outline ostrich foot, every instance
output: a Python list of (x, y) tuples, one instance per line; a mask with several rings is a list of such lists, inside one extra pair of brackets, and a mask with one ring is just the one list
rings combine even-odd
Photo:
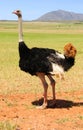
[(46, 109), (47, 107), (47, 103), (43, 103), (43, 105), (35, 107), (38, 109)]

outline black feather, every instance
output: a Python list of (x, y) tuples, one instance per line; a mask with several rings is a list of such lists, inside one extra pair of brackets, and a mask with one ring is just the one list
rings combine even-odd
[(46, 74), (47, 74), (53, 71), (52, 64), (52, 63), (57, 64), (63, 67), (63, 70), (66, 71), (72, 66), (74, 65), (74, 59), (71, 58), (69, 59), (65, 57), (64, 59), (58, 56), (57, 53), (61, 54), (59, 52), (52, 49), (44, 48), (39, 48), (35, 47), (31, 49), (30, 49), (26, 46), (24, 42), (19, 42), (19, 54), (20, 58), (19, 62), (19, 66), (21, 69), (22, 70), (31, 74), (32, 75), (36, 75), (37, 72), (42, 72)]
[(18, 47), (19, 51), (19, 55), (21, 59), (22, 58), (26, 59), (29, 53), (30, 53), (30, 49), (28, 48), (24, 42), (24, 41), (20, 42), (19, 43), (19, 49)]
[(50, 72), (48, 71), (52, 71), (52, 66), (50, 62), (47, 57), (51, 54), (49, 53), (54, 53), (56, 52), (52, 49), (37, 48), (36, 47), (31, 49), (30, 49), (26, 46), (24, 42), (20, 42), (19, 45), (19, 57), (20, 55), (19, 65), (21, 69), (22, 70), (26, 72), (28, 72), (32, 75), (36, 75), (37, 72), (44, 72), (45, 74)]
[[(70, 57), (71, 58), (69, 58), (65, 56), (63, 57), (65, 58), (58, 57), (58, 55), (53, 53), (51, 54), (49, 55), (51, 56), (48, 56), (49, 61), (54, 63), (57, 64), (62, 67), (64, 71), (68, 71), (74, 64), (75, 63), (75, 59)], [(57, 53), (61, 54), (58, 52), (57, 52)]]

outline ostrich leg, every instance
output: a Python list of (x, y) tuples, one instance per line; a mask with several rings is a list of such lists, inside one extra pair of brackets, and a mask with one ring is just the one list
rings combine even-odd
[(56, 82), (55, 81), (52, 77), (51, 75), (47, 75), (47, 76), (49, 79), (51, 83), (52, 89), (53, 100), (51, 104), (50, 103), (50, 107), (55, 105), (56, 101), (56, 100), (55, 87)]
[(40, 79), (43, 85), (44, 91), (44, 101), (42, 106), (40, 106), (40, 108), (45, 109), (47, 106), (47, 95), (48, 85), (45, 79), (45, 74), (43, 73), (37, 73), (37, 75)]

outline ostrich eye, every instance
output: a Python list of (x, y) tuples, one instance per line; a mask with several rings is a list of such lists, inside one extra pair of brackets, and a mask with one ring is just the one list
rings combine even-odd
[(18, 13), (21, 11), (17, 10), (17, 14)]

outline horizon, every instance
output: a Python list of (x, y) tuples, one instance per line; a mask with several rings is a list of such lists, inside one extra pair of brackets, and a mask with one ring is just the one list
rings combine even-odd
[[(40, 16), (36, 19), (30, 20), (22, 20), (26, 22), (31, 22), (36, 21), (43, 16), (49, 13), (61, 11), (66, 12), (78, 14), (82, 14), (83, 16), (83, 13), (79, 13), (71, 11), (64, 10), (60, 9), (56, 10), (48, 12), (47, 12), (44, 14)], [(0, 21), (17, 21), (17, 19), (3, 19), (1, 20)], [(70, 21), (74, 21), (72, 20), (67, 20)], [(79, 20), (74, 20), (77, 21), (81, 21)], [(48, 19), (48, 21), (49, 21), (49, 20)], [(56, 20), (55, 19), (55, 21), (56, 21)], [(58, 20), (57, 19), (57, 21), (58, 21)], [(63, 21), (63, 20), (62, 19), (62, 21)], [(41, 20), (41, 22), (42, 22), (42, 21)], [(43, 20), (43, 22), (44, 22), (44, 21)]]

